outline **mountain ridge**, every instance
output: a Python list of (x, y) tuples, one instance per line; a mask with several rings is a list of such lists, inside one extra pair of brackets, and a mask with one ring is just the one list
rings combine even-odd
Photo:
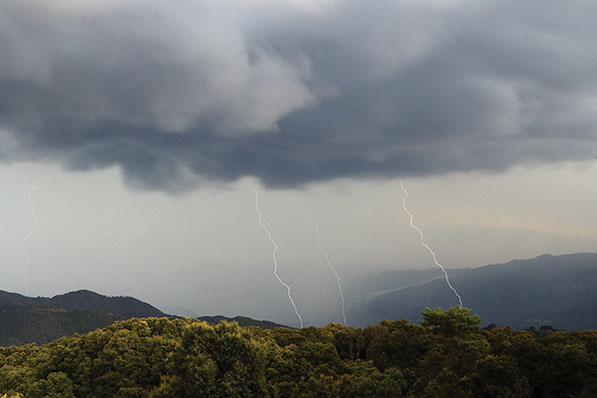
[[(481, 317), (486, 324), (509, 325), (518, 329), (547, 325), (566, 330), (597, 329), (597, 253), (575, 253), (557, 256), (545, 254), (531, 259), (516, 259), (502, 264), (491, 264), (475, 268), (448, 269), (450, 281), (462, 297), (464, 304)], [(49, 297), (30, 297), (0, 290), (0, 345), (44, 343), (69, 334), (86, 332), (107, 326), (116, 321), (130, 318), (163, 317), (175, 318), (150, 304), (129, 296), (111, 297), (83, 289)], [(412, 322), (421, 321), (421, 311), (428, 307), (448, 308), (457, 305), (456, 297), (443, 280), (443, 274), (437, 267), (420, 270), (397, 270), (364, 276), (361, 284), (355, 283), (347, 289), (348, 317), (352, 326), (360, 327), (375, 324), (384, 319), (408, 319)], [(255, 320), (244, 316), (229, 317), (217, 315), (193, 317), (213, 325), (223, 321), (237, 322), (240, 326), (255, 326), (267, 329), (286, 326), (268, 321)]]
[[(20, 345), (32, 343), (42, 344), (50, 342), (62, 337), (77, 333), (82, 334), (106, 327), (117, 321), (133, 318), (179, 318), (163, 312), (150, 304), (129, 296), (107, 296), (84, 289), (48, 297), (30, 297), (17, 293), (7, 292), (0, 289), (0, 346)], [(277, 323), (240, 316), (231, 318), (219, 315), (217, 316), (195, 317), (213, 325), (225, 321), (237, 322), (241, 326), (254, 326), (266, 329), (286, 326)]]
[[(452, 284), (463, 298), (464, 305), (470, 308), (486, 322), (523, 328), (548, 324), (567, 329), (578, 329), (597, 328), (597, 296), (597, 253), (574, 253), (556, 256), (547, 254), (529, 259), (516, 259), (502, 264), (491, 264), (475, 268), (448, 269), (448, 274)], [(384, 272), (384, 283), (366, 285), (369, 292), (381, 287), (387, 288), (388, 284), (394, 284), (398, 289), (368, 298), (361, 290), (352, 305), (352, 318), (358, 326), (376, 323), (383, 319), (393, 319), (406, 318), (412, 321), (420, 321), (420, 313), (427, 307), (450, 307), (458, 304), (456, 298), (441, 278), (429, 280), (425, 283), (414, 284), (411, 276), (434, 277), (441, 270), (425, 269), (409, 274), (402, 270)], [(582, 308), (585, 316), (582, 320), (566, 314), (577, 313)], [(367, 278), (369, 282), (377, 279), (374, 275)]]
[(11, 302), (20, 302), (58, 308), (65, 308), (75, 310), (85, 310), (100, 309), (109, 312), (121, 314), (130, 317), (155, 317), (170, 316), (150, 304), (129, 296), (107, 296), (86, 289), (82, 289), (48, 297), (29, 297), (18, 293), (14, 293), (0, 290), (0, 307)]

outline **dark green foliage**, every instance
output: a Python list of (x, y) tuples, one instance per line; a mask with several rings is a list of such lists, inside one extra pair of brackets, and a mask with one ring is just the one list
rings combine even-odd
[(199, 320), (155, 318), (126, 320), (88, 334), (62, 338), (50, 344), (0, 348), (0, 397), (105, 397), (135, 398), (202, 397), (327, 397), (368, 398), (461, 397), (516, 398), (594, 397), (597, 391), (597, 332), (591, 331), (569, 333), (552, 331), (547, 337), (508, 328), (479, 329), (480, 320), (463, 307), (446, 310), (429, 309), (423, 313), (422, 325), (414, 325), (405, 320), (381, 322), (364, 330), (332, 324), (322, 328), (311, 327), (300, 330), (281, 328), (266, 330), (224, 322), (213, 327)]
[(477, 315), (471, 316), (471, 310), (464, 307), (452, 307), (445, 311), (440, 308), (432, 309), (429, 308), (422, 314), (424, 319), (421, 323), (422, 326), (430, 327), (436, 332), (446, 337), (465, 336), (479, 332), (480, 328), (481, 320)]

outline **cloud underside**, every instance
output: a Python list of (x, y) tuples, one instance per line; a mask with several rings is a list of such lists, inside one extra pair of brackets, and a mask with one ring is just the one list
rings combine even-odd
[(597, 29), (591, 18), (597, 11), (592, 2), (516, 1), (483, 2), (451, 1), (421, 2), (303, 1), (256, 2), (252, 1), (207, 2), (185, 0), (175, 4), (156, 1), (101, 2), (63, 0), (54, 2), (5, 0), (0, 7), (0, 157), (5, 161), (50, 160), (77, 171), (119, 165), (131, 185), (144, 189), (185, 190), (207, 181), (229, 181), (245, 176), (255, 176), (272, 186), (287, 186), (341, 177), (392, 177), (398, 175), (425, 175), (469, 170), (502, 171), (516, 165), (593, 159), (597, 154)]

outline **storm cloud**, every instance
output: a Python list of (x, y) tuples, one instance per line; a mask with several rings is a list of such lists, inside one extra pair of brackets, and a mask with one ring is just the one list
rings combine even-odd
[(592, 159), (597, 153), (597, 29), (594, 23), (597, 5), (588, 1), (430, 1), (224, 1), (184, 0), (172, 3), (157, 1), (32, 1), (4, 0), (0, 6), (0, 159), (5, 162), (40, 160), (56, 162), (69, 169), (83, 170), (120, 165), (129, 184), (139, 188), (176, 191), (190, 189), (208, 181), (231, 181), (244, 176), (256, 176), (270, 186), (287, 186), (342, 177), (384, 177), (437, 174), (458, 171), (501, 171), (520, 165)]

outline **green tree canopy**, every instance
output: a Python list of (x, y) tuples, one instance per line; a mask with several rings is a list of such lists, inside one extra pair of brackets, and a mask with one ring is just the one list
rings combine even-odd
[(477, 315), (471, 316), (471, 309), (464, 307), (453, 307), (446, 310), (439, 308), (432, 309), (428, 307), (422, 314), (424, 319), (421, 323), (422, 326), (428, 327), (436, 332), (445, 336), (451, 336), (464, 335), (481, 331), (480, 330), (481, 318)]

